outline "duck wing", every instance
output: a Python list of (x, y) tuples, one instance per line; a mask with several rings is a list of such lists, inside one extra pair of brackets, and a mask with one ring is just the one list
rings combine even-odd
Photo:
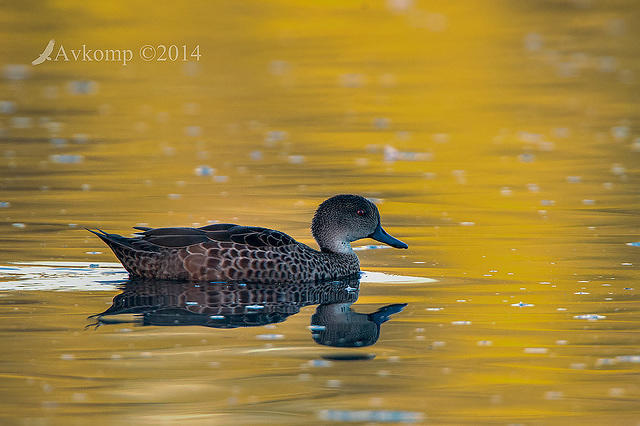
[(163, 247), (176, 248), (213, 241), (214, 242), (232, 242), (254, 247), (276, 247), (295, 244), (297, 240), (286, 234), (275, 230), (258, 227), (242, 226), (234, 224), (213, 224), (198, 228), (175, 227), (169, 228), (134, 227), (139, 230), (140, 240)]
[[(207, 235), (211, 238), (218, 241), (226, 241), (226, 238), (233, 242), (255, 247), (277, 247), (289, 245), (298, 243), (295, 239), (288, 235), (279, 231), (261, 227), (243, 226), (236, 226), (223, 231), (208, 231)], [(218, 240), (218, 238), (223, 238), (223, 240)]]

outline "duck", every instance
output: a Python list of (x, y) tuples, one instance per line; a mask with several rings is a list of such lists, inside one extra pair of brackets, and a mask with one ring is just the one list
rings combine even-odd
[(132, 278), (143, 279), (190, 281), (263, 283), (267, 284), (326, 281), (360, 274), (360, 265), (358, 257), (351, 247), (352, 242), (366, 238), (370, 238), (395, 248), (406, 249), (408, 245), (387, 233), (382, 226), (380, 214), (376, 204), (362, 196), (350, 194), (339, 194), (325, 200), (316, 209), (311, 225), (311, 232), (319, 247), (318, 251), (280, 231), (261, 227), (222, 223), (216, 223), (197, 228), (183, 227), (155, 228), (136, 226), (136, 236), (126, 237), (96, 229), (86, 229), (100, 238), (107, 244)]

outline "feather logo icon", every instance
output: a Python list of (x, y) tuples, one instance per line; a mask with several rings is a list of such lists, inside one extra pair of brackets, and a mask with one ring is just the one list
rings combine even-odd
[(51, 60), (50, 56), (54, 48), (55, 43), (55, 39), (51, 39), (41, 54), (37, 58), (32, 61), (32, 65), (38, 65), (42, 63), (46, 60)]

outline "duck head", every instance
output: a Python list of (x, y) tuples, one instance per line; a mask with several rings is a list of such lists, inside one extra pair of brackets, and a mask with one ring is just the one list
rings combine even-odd
[(322, 251), (340, 253), (352, 253), (350, 243), (363, 238), (370, 238), (395, 248), (408, 248), (407, 244), (391, 236), (382, 228), (380, 215), (376, 206), (372, 202), (361, 196), (355, 195), (337, 195), (324, 201), (315, 212), (311, 227), (312, 233)]

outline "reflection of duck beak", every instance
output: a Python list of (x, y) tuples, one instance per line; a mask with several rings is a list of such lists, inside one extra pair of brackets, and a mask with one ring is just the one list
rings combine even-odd
[(407, 305), (407, 303), (400, 303), (398, 304), (393, 304), (385, 306), (381, 308), (375, 312), (368, 315), (369, 320), (379, 325), (389, 320), (391, 315), (401, 312)]
[(388, 245), (392, 247), (397, 248), (407, 249), (408, 245), (401, 241), (388, 234), (382, 227), (380, 222), (377, 227), (373, 233), (368, 236), (368, 237), (380, 242)]

